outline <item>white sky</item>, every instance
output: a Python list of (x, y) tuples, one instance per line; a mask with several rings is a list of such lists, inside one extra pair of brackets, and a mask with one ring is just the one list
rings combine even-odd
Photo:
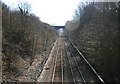
[(96, 1), (100, 2), (98, 1), (120, 1), (118, 0), (1, 0), (4, 2), (9, 6), (15, 8), (17, 8), (18, 4), (18, 3), (25, 2), (29, 2), (27, 3), (31, 4), (31, 10), (32, 8), (31, 12), (35, 14), (36, 16), (40, 17), (40, 20), (44, 22), (48, 23), (52, 25), (54, 24), (55, 25), (64, 25), (67, 20), (72, 20), (73, 18), (74, 10), (78, 8), (77, 7), (80, 2)]
[(25, 2), (27, 2), (31, 4), (31, 8), (32, 8), (31, 12), (35, 14), (37, 16), (39, 16), (41, 21), (48, 23), (52, 25), (52, 24), (57, 25), (64, 25), (67, 20), (72, 20), (74, 12), (74, 11), (77, 7), (81, 0), (3, 0), (3, 2), (4, 2), (9, 6), (15, 8), (18, 6), (18, 3)]

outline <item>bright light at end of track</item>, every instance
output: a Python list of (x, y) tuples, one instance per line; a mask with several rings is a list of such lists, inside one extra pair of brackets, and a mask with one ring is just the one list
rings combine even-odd
[(59, 32), (63, 32), (63, 28), (59, 29), (61, 31)]

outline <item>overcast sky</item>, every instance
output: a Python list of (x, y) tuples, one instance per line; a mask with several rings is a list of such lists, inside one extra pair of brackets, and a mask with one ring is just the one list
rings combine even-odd
[(83, 2), (90, 1), (108, 1), (106, 2), (111, 1), (119, 1), (117, 0), (1, 0), (4, 2), (9, 6), (13, 8), (17, 8), (18, 4), (18, 3), (25, 2), (29, 2), (27, 3), (31, 4), (31, 10), (32, 8), (31, 12), (35, 14), (36, 16), (40, 17), (40, 20), (44, 22), (48, 23), (52, 25), (54, 24), (55, 25), (64, 25), (67, 20), (72, 20), (73, 18), (74, 10), (78, 8), (77, 7), (79, 3), (85, 1)]
[(74, 11), (77, 7), (81, 0), (3, 0), (3, 2), (4, 2), (9, 6), (13, 8), (15, 8), (19, 5), (17, 4), (23, 2), (29, 2), (27, 3), (31, 4), (31, 10), (32, 8), (31, 12), (35, 14), (37, 16), (39, 16), (41, 21), (48, 23), (52, 25), (54, 24), (55, 25), (64, 25), (67, 20), (72, 20)]

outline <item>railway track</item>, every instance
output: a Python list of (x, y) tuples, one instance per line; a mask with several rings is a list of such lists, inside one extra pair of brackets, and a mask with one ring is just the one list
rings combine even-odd
[[(61, 60), (62, 62), (61, 57), (61, 51), (57, 51), (57, 54), (55, 60), (54, 68), (52, 78), (52, 83), (57, 82), (62, 82), (62, 73), (61, 75), (62, 71), (62, 66), (61, 68), (62, 63)], [(62, 46), (59, 46), (59, 50), (61, 47)]]
[(39, 82), (45, 82), (45, 80), (49, 79), (49, 81), (48, 82), (52, 84), (60, 82), (58, 83), (62, 84), (66, 83), (79, 84), (105, 84), (101, 77), (99, 76), (95, 70), (84, 57), (79, 51), (77, 48), (72, 42), (69, 38), (61, 37), (59, 37), (58, 41), (59, 41), (56, 46), (56, 50), (52, 50), (57, 53), (53, 53), (53, 55), (54, 55), (52, 59), (53, 59), (52, 62), (48, 62), (51, 63), (49, 66), (51, 69), (49, 69), (46, 75), (43, 75), (43, 77), (39, 77), (44, 79), (39, 79)]
[[(83, 55), (74, 44), (69, 38), (67, 38), (70, 43), (71, 44), (68, 48), (71, 53), (71, 54), (76, 62), (77, 65), (78, 63), (78, 66), (81, 72), (81, 75), (84, 81), (83, 81), (85, 84), (89, 82), (90, 84), (90, 82), (93, 83), (105, 84), (104, 80), (99, 76), (101, 75), (98, 75), (98, 73), (96, 71), (87, 60)], [(75, 55), (77, 57), (75, 60)]]

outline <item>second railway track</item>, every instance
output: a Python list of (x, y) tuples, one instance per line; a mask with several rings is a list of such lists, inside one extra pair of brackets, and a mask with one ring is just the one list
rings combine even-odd
[(71, 44), (68, 48), (71, 53), (71, 54), (76, 62), (81, 72), (81, 75), (84, 81), (84, 84), (90, 83), (97, 84), (95, 83), (100, 84), (105, 84), (105, 83), (101, 77), (100, 76), (92, 66), (83, 55), (74, 44), (69, 38), (67, 38), (68, 40), (67, 41)]

